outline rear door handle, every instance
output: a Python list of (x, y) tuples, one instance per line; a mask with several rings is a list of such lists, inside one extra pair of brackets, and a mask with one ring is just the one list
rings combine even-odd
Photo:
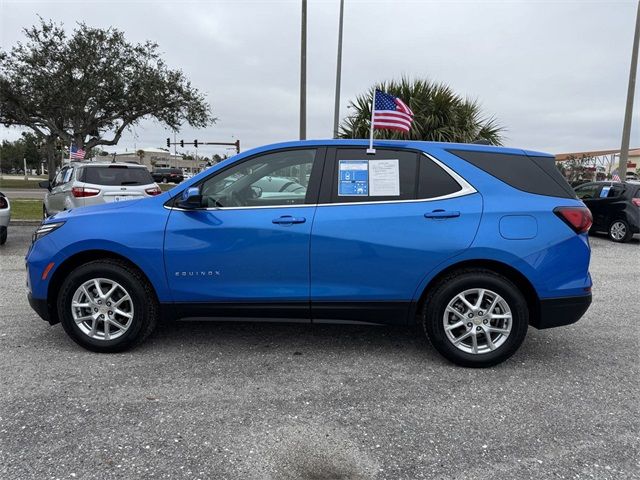
[(424, 218), (435, 219), (442, 219), (459, 217), (461, 212), (457, 211), (434, 210), (434, 211), (424, 214)]
[(296, 217), (290, 216), (286, 215), (288, 216), (282, 216), (278, 218), (273, 219), (272, 222), (274, 224), (284, 225), (299, 224), (307, 222), (305, 217)]

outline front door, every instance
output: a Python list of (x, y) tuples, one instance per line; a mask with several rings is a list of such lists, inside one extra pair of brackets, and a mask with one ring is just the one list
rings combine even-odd
[(426, 275), (440, 263), (464, 250), (471, 244), (478, 227), (482, 210), (482, 197), (460, 178), (461, 184), (440, 165), (423, 154), (404, 150), (378, 149), (376, 155), (369, 155), (361, 148), (333, 150), (323, 176), (321, 199), (312, 229), (311, 252), (311, 296), (313, 321), (334, 320), (356, 320), (380, 323), (405, 323), (416, 290)]
[(197, 305), (194, 316), (221, 316), (252, 317), (252, 312), (261, 317), (290, 318), (309, 318), (309, 252), (310, 232), (316, 208), (320, 173), (325, 149), (298, 149), (278, 151), (255, 156), (215, 173), (198, 184), (203, 200), (202, 208), (194, 210), (173, 209), (168, 220), (165, 237), (165, 265), (175, 303)]

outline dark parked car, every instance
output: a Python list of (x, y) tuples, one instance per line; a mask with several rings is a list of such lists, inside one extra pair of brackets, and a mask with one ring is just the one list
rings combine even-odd
[(175, 168), (160, 168), (153, 171), (152, 173), (153, 181), (161, 183), (169, 183), (169, 182), (178, 184), (184, 180), (184, 176), (182, 170)]
[(590, 231), (607, 232), (610, 238), (616, 242), (626, 242), (635, 234), (640, 233), (640, 183), (628, 181), (623, 183), (619, 182), (601, 181), (603, 182), (592, 182), (581, 185), (575, 189), (576, 196), (581, 199), (590, 210), (593, 217), (593, 225)]

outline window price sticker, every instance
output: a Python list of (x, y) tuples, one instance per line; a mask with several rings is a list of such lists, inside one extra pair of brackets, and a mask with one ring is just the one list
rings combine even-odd
[(338, 196), (369, 196), (369, 160), (339, 160)]

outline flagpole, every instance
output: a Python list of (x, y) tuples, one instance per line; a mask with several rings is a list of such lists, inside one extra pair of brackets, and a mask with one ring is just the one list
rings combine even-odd
[(377, 151), (373, 148), (374, 126), (374, 122), (375, 100), (376, 92), (374, 88), (371, 106), (371, 110), (370, 133), (370, 138), (369, 147), (366, 151), (367, 154), (375, 154), (376, 152)]

